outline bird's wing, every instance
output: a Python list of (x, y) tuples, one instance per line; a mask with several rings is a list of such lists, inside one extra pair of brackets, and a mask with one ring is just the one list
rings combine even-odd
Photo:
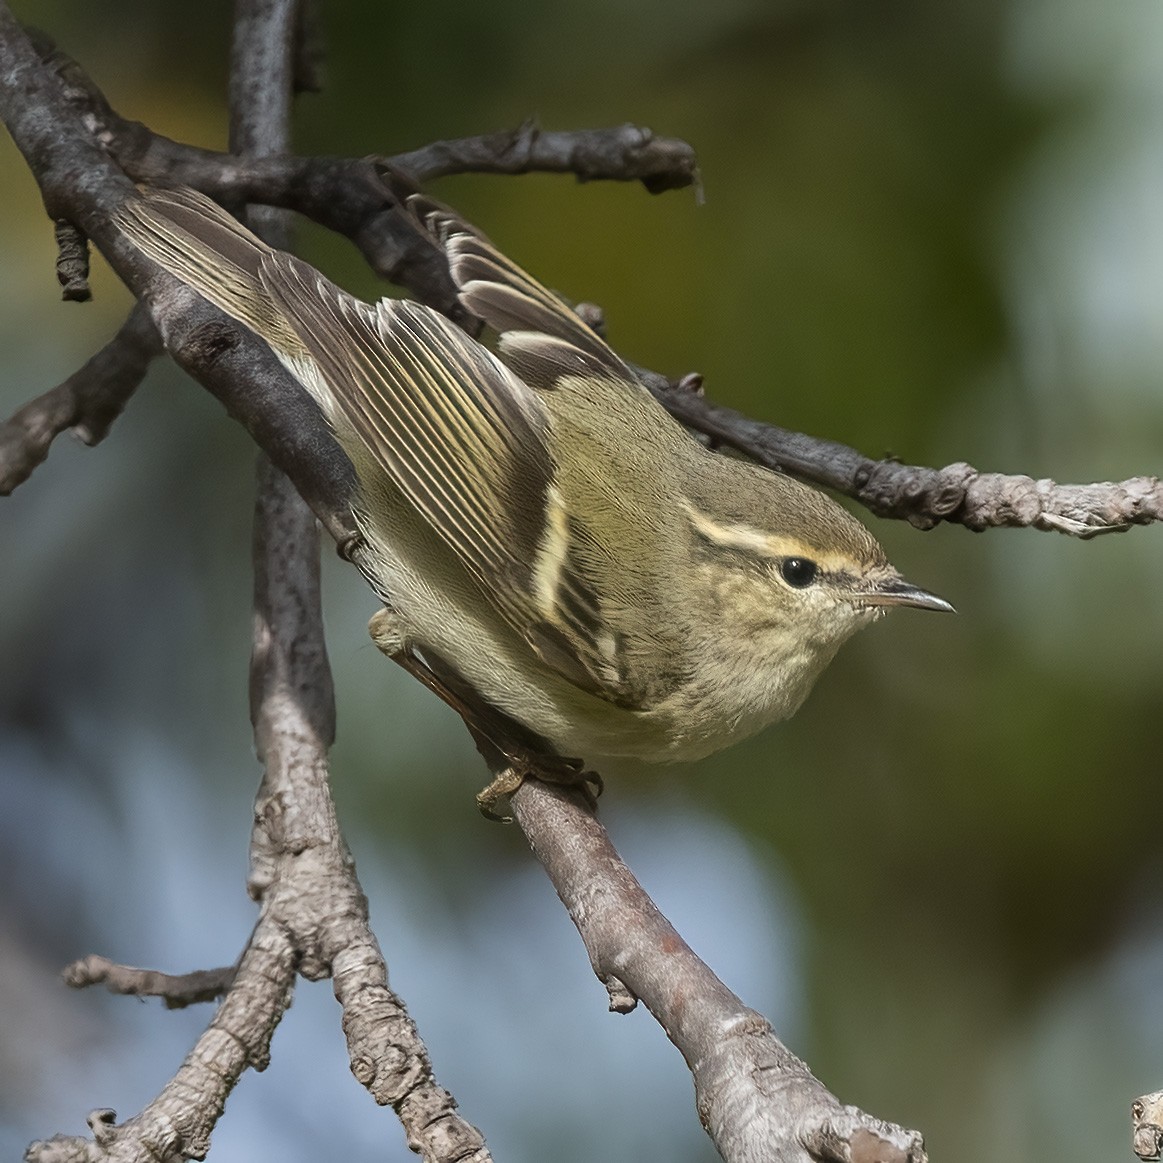
[[(307, 264), (260, 241), (217, 204), (194, 190), (148, 189), (119, 216), (120, 229), (155, 261), (223, 310), (261, 335), (322, 406), (360, 471), (368, 461), (394, 483), (475, 577), (486, 597), (547, 665), (580, 688), (621, 706), (641, 706), (646, 694), (629, 676), (620, 635), (608, 629), (592, 579), (593, 537), (567, 509), (554, 484), (557, 473), (548, 436), (549, 418), (542, 397), (495, 356), (436, 312), (415, 303), (387, 300), (373, 306), (351, 297)], [(525, 361), (549, 385), (555, 365), (610, 376), (626, 374), (617, 356), (560, 301), (496, 252), (484, 238), (449, 212), (433, 226), (444, 231), (468, 307), (495, 327), (510, 320), (522, 326), (515, 348), (550, 352)]]
[(347, 429), (474, 575), (489, 599), (546, 664), (580, 688), (619, 705), (636, 706), (615, 639), (605, 631), (598, 600), (577, 550), (577, 538), (586, 536), (557, 492), (544, 402), (495, 356), (436, 312), (416, 303), (385, 299), (373, 307), (349, 296), (295, 257), (272, 250), (262, 261), (260, 275), (264, 287), (298, 334), (327, 385), (340, 430)]
[(259, 263), (271, 248), (210, 198), (190, 187), (149, 187), (126, 201), (113, 217), (117, 226), (130, 241), (157, 264), (264, 339), (281, 357), (298, 355), (294, 334), (263, 291), (258, 278)]
[(500, 335), (499, 348), (503, 360), (527, 383), (538, 389), (549, 389), (563, 376), (599, 376), (605, 379), (625, 382), (642, 391), (624, 361), (563, 300), (502, 254), (483, 233), (445, 206), (421, 193), (408, 197), (406, 206), (422, 229), (444, 250), (463, 306)]

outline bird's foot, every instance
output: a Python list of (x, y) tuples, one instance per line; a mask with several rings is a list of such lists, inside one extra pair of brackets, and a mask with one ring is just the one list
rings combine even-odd
[(462, 717), (478, 748), (497, 774), (476, 796), (478, 807), (487, 818), (508, 823), (512, 819), (496, 811), (498, 803), (513, 794), (527, 778), (577, 788), (591, 809), (595, 809), (603, 786), (600, 774), (585, 770), (582, 760), (561, 756), (540, 746), (536, 737), (529, 741), (519, 724), (488, 704), (451, 668), (436, 659), (419, 657), (410, 646), (394, 611), (384, 607), (369, 621), (369, 632), (377, 647), (456, 711)]
[(493, 734), (482, 739), (477, 737), (478, 747), (484, 742), (491, 751), (499, 751), (505, 762), (504, 766), (489, 784), (478, 793), (476, 798), (479, 810), (486, 818), (499, 822), (511, 822), (512, 817), (498, 813), (497, 806), (500, 801), (509, 797), (529, 778), (577, 789), (591, 810), (596, 810), (598, 798), (603, 790), (602, 777), (596, 772), (585, 770), (582, 760), (560, 756), (555, 753), (537, 753)]

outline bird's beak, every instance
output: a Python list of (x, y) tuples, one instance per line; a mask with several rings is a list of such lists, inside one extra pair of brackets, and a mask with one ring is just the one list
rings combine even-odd
[(888, 606), (907, 606), (930, 610), (955, 613), (955, 609), (951, 603), (936, 595), (912, 585), (900, 577), (896, 576), (877, 582), (869, 589), (860, 594), (857, 600), (863, 605), (887, 607)]

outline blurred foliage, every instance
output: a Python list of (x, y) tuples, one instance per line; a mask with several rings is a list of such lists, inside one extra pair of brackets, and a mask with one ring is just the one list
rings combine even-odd
[[(436, 190), (553, 287), (604, 306), (612, 341), (633, 359), (671, 373), (703, 371), (710, 395), (760, 417), (922, 464), (968, 459), (984, 469), (1088, 480), (1158, 472), (1163, 425), (1155, 291), (1163, 247), (1157, 221), (1163, 22), (1142, 2), (1105, 17), (1081, 1), (731, 0), (716, 6), (659, 3), (382, 5), (364, 0), (326, 8), (327, 88), (301, 100), (298, 139), (303, 152), (385, 153), (535, 118), (556, 129), (633, 121), (691, 141), (699, 151), (707, 200), (547, 177), (449, 179)], [(798, 1049), (842, 1099), (926, 1130), (933, 1155), (949, 1163), (1043, 1155), (1085, 1160), (1095, 1140), (1065, 1132), (1040, 1098), (1064, 1060), (1038, 1056), (1092, 986), (1106, 1006), (1104, 970), (1151, 919), (1159, 871), (1151, 810), (1159, 769), (1163, 549), (1157, 528), (1084, 544), (1037, 533), (930, 532), (872, 522), (905, 574), (955, 601), (959, 619), (897, 614), (846, 649), (795, 721), (696, 768), (647, 772), (609, 787), (624, 802), (678, 794), (697, 812), (718, 814), (788, 873), (806, 914), (807, 1002)], [(103, 721), (165, 733), (194, 756), (247, 747), (244, 698), (249, 447), (214, 405), (170, 372), (157, 374), (100, 450), (60, 450), (0, 511), (0, 536), (25, 550), (6, 570), (0, 729), (60, 743), (69, 705)], [(517, 834), (480, 825), (469, 799), (483, 773), (449, 714), (382, 664), (362, 635), (370, 600), (350, 571), (328, 565), (329, 625), (339, 687), (341, 735), (335, 755), (341, 811), (414, 853), (452, 916), (475, 905), (464, 875), (488, 877), (527, 859)], [(109, 7), (48, 0), (16, 6), (83, 61), (122, 113), (199, 144), (221, 145), (230, 6), (218, 1), (193, 10), (128, 0)], [(53, 304), (51, 235), (7, 141), (0, 143), (6, 284), (0, 291), (6, 410), (69, 372), (113, 327), (125, 301), (102, 278), (98, 305), (83, 310)], [(1080, 1122), (1114, 1128), (1099, 1150), (1125, 1151), (1125, 1103), (1161, 1082), (1163, 1057), (1114, 1020), (1071, 1043)], [(348, 245), (304, 230), (304, 252), (358, 294), (382, 294)], [(384, 703), (419, 730), (389, 736)], [(130, 718), (111, 709), (129, 690), (138, 701)], [(208, 789), (238, 778), (207, 766)]]

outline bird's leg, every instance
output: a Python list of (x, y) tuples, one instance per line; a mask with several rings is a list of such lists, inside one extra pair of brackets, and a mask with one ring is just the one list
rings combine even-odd
[(377, 648), (419, 681), (461, 716), (481, 753), (492, 766), (503, 769), (477, 796), (478, 807), (487, 818), (504, 822), (511, 818), (497, 814), (496, 805), (514, 792), (530, 777), (578, 788), (593, 809), (602, 790), (602, 779), (597, 773), (584, 770), (582, 760), (559, 756), (544, 740), (530, 734), (517, 723), (487, 703), (448, 665), (428, 652), (422, 658), (410, 647), (394, 612), (389, 606), (374, 613), (369, 622), (369, 633)]

